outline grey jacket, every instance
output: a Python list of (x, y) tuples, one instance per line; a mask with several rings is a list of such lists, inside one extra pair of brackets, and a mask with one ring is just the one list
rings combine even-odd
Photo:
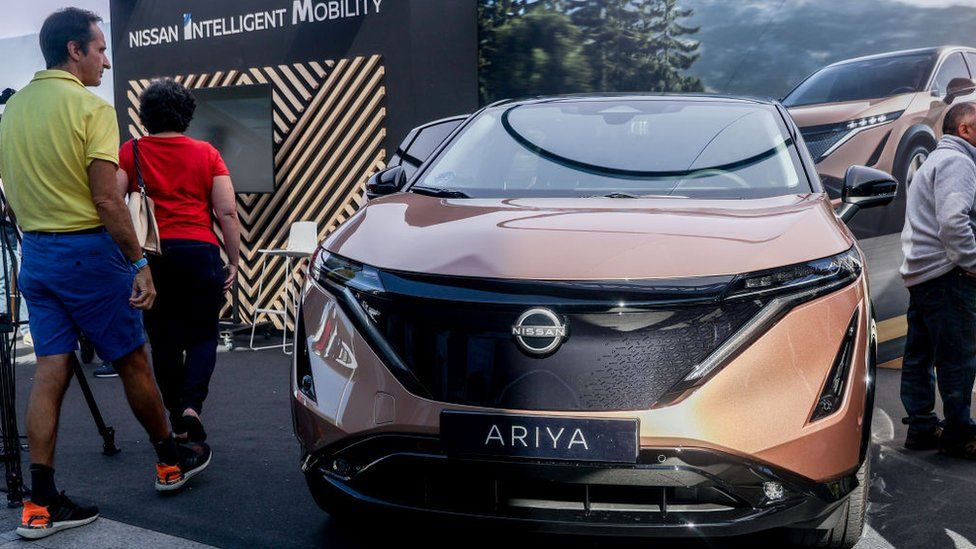
[(957, 267), (976, 272), (976, 148), (961, 138), (949, 135), (942, 138), (935, 149), (915, 174), (907, 191), (906, 221), (901, 236), (902, 247), (905, 259), (900, 269), (905, 285), (909, 287), (938, 277)]

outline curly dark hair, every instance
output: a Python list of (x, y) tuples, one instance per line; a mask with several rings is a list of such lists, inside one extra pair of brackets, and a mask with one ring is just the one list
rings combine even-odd
[(169, 131), (184, 132), (192, 119), (196, 105), (195, 100), (189, 91), (181, 84), (171, 79), (155, 79), (147, 86), (140, 95), (139, 117), (146, 130), (151, 134)]
[(69, 59), (67, 44), (73, 41), (78, 43), (82, 52), (88, 54), (88, 44), (95, 38), (92, 29), (92, 25), (102, 21), (101, 17), (90, 11), (70, 7), (56, 11), (46, 18), (40, 30), (39, 37), (40, 46), (48, 69), (55, 68)]

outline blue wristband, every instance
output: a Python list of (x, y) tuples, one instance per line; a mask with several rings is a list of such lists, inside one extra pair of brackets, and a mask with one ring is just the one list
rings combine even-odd
[(148, 259), (144, 256), (135, 262), (131, 264), (136, 271), (140, 270), (148, 264)]

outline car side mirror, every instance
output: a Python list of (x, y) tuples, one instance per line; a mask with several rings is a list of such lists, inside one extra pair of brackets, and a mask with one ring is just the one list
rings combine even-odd
[(884, 171), (857, 165), (849, 167), (845, 175), (841, 198), (841, 203), (836, 212), (845, 223), (850, 221), (860, 209), (887, 205), (893, 201), (897, 194), (898, 182), (889, 174)]
[(946, 95), (943, 100), (947, 104), (951, 104), (954, 99), (960, 97), (972, 94), (972, 93), (976, 92), (976, 83), (971, 79), (959, 77), (961, 78), (954, 78), (947, 84)]
[(373, 199), (377, 197), (394, 193), (400, 190), (406, 184), (406, 174), (401, 166), (392, 166), (376, 173), (369, 178), (366, 184), (366, 194), (368, 199)]

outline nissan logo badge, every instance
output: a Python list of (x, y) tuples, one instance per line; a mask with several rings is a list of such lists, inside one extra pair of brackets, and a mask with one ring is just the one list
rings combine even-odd
[(529, 354), (541, 356), (552, 353), (561, 345), (567, 334), (567, 325), (563, 323), (559, 316), (547, 308), (533, 308), (522, 313), (512, 328), (512, 333), (519, 346)]

